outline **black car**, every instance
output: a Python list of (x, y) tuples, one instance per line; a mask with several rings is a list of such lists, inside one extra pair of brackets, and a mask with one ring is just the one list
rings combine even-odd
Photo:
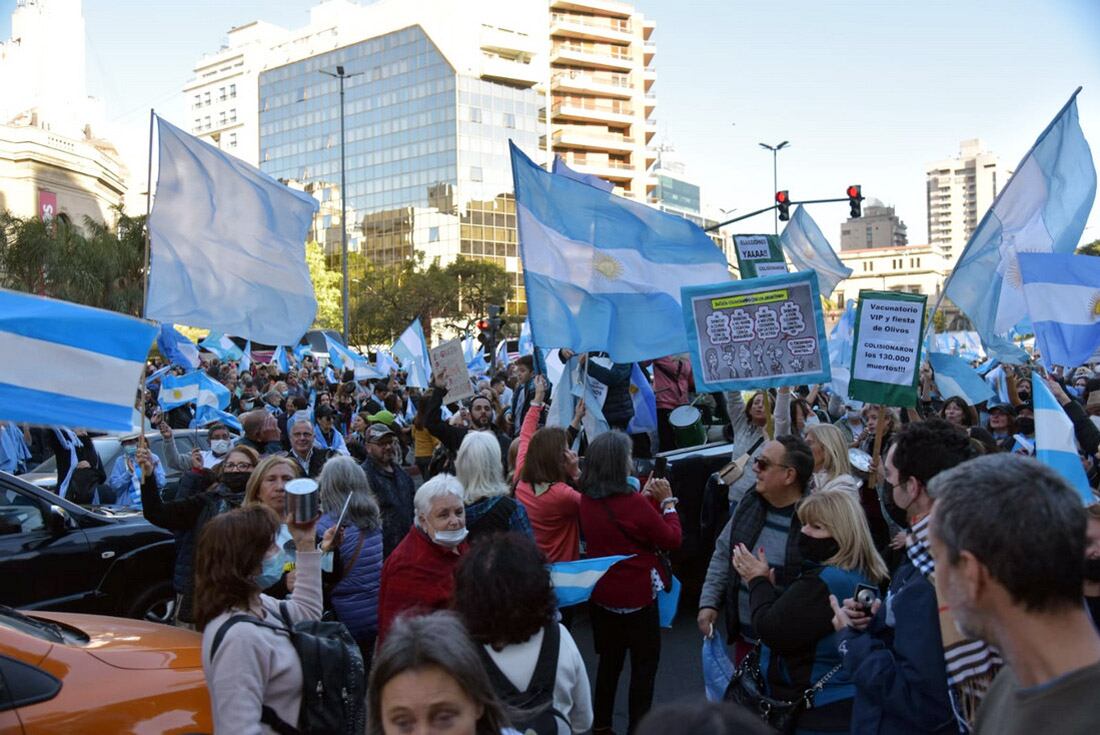
[(0, 593), (0, 604), (27, 609), (44, 609), (141, 618), (156, 622), (170, 622), (175, 598), (171, 582), (174, 559), (174, 535), (147, 522), (139, 512), (116, 512), (103, 508), (92, 509), (79, 506), (9, 474), (0, 472), (0, 579), (4, 580)]

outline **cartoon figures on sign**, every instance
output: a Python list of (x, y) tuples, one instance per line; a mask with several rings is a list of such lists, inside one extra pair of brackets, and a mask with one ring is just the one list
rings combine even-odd
[(753, 373), (752, 372), (751, 353), (746, 345), (743, 344), (739, 346), (738, 353), (738, 362), (744, 377), (752, 377)]
[(706, 358), (707, 374), (716, 378), (719, 376), (719, 367), (717, 349), (711, 348), (706, 351)]
[(782, 372), (783, 368), (781, 359), (782, 351), (779, 345), (773, 343), (768, 346), (765, 351), (765, 355), (768, 361), (768, 366), (771, 374), (778, 374)]

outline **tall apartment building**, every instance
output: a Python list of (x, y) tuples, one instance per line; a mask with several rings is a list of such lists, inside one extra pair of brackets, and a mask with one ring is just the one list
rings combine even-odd
[(894, 208), (886, 206), (877, 198), (869, 198), (863, 206), (861, 218), (850, 218), (841, 225), (841, 251), (904, 246), (908, 244), (907, 227), (895, 213)]
[(926, 168), (928, 243), (941, 250), (946, 261), (952, 266), (961, 254), (968, 239), (1012, 173), (1001, 165), (997, 156), (985, 149), (980, 139), (962, 140), (959, 156), (930, 164)]
[(615, 0), (550, 0), (550, 71), (547, 126), (550, 148), (576, 170), (600, 176), (615, 184), (617, 193), (642, 201), (650, 201), (658, 183), (649, 170), (657, 155), (648, 145), (657, 131), (653, 113), (656, 105), (654, 57), (656, 50), (652, 36), (656, 26), (629, 4)]

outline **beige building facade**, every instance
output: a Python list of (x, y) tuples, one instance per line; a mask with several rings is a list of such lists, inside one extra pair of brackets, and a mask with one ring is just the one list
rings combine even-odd
[(928, 239), (931, 246), (941, 249), (945, 259), (952, 267), (961, 254), (968, 240), (980, 221), (1010, 177), (1012, 172), (1003, 166), (996, 155), (986, 150), (980, 138), (961, 141), (959, 156), (929, 164), (926, 169)]

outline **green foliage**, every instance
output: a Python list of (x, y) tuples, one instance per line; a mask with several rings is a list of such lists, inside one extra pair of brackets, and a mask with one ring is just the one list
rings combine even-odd
[(1089, 243), (1081, 246), (1076, 250), (1076, 254), (1083, 255), (1100, 256), (1100, 239), (1097, 239)]
[(89, 218), (85, 219), (83, 231), (60, 220), (44, 222), (36, 218), (19, 218), (7, 212), (0, 214), (0, 282), (6, 287), (133, 315), (140, 315), (142, 310), (144, 248), (143, 217), (130, 217), (117, 209), (117, 223), (113, 229)]
[(306, 259), (318, 306), (314, 324), (314, 328), (341, 330), (343, 325), (342, 312), (342, 272), (328, 269), (322, 247), (318, 242), (308, 242), (306, 246)]

